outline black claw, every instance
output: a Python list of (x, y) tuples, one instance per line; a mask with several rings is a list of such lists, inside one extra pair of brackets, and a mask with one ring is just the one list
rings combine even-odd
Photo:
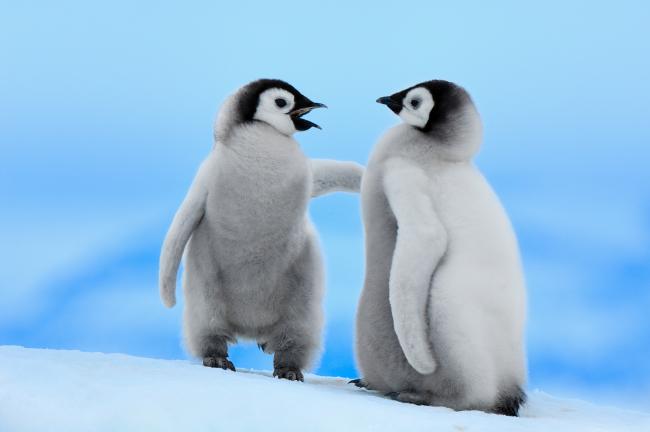
[(258, 343), (257, 345), (260, 350), (264, 352), (265, 352), (265, 351), (267, 344), (265, 343)]
[(369, 386), (360, 378), (356, 378), (358, 379), (353, 379), (348, 382), (348, 384), (354, 384), (356, 387), (361, 388), (366, 388)]
[(299, 369), (287, 368), (275, 368), (272, 376), (282, 379), (286, 379), (290, 381), (297, 381), (304, 382), (304, 377), (302, 373)]
[(203, 365), (206, 367), (215, 368), (219, 368), (225, 370), (230, 370), (234, 372), (236, 371), (234, 365), (231, 361), (226, 358), (222, 357), (205, 357), (203, 360)]

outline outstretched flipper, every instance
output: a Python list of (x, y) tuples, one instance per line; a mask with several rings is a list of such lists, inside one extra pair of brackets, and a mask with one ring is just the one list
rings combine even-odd
[(363, 175), (364, 169), (360, 164), (353, 162), (346, 162), (333, 160), (319, 159), (311, 159), (311, 166), (313, 177), (312, 197), (316, 197), (334, 192), (346, 192), (359, 193), (361, 181)]
[(177, 274), (184, 249), (194, 230), (203, 217), (205, 210), (205, 203), (207, 191), (202, 179), (206, 164), (204, 163), (201, 167), (187, 195), (176, 214), (168, 231), (162, 247), (159, 265), (159, 280), (160, 294), (164, 305), (171, 308), (175, 305), (176, 301), (175, 295)]
[(389, 297), (396, 335), (407, 360), (416, 371), (424, 375), (433, 373), (437, 365), (432, 353), (428, 325), (427, 312), (430, 296), (430, 287), (433, 274), (447, 247), (447, 234), (436, 214), (430, 195), (428, 178), (423, 171), (399, 160), (387, 161), (384, 179), (384, 189), (398, 226), (396, 243), (391, 268), (389, 284)]

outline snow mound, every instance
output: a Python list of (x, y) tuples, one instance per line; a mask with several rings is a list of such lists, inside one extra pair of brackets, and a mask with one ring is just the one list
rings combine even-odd
[(541, 392), (531, 392), (519, 419), (473, 411), (457, 412), (444, 408), (416, 406), (395, 402), (373, 392), (358, 389), (347, 383), (347, 379), (307, 375), (305, 384), (273, 379), (269, 372), (245, 371), (232, 372), (205, 368), (192, 362), (149, 359), (123, 355), (20, 348), (12, 346), (0, 346), (0, 431), (150, 431), (254, 431), (258, 430), (305, 431), (465, 431), (498, 432), (517, 431), (569, 432), (590, 431), (650, 431), (650, 414), (596, 406), (585, 402), (555, 398)]

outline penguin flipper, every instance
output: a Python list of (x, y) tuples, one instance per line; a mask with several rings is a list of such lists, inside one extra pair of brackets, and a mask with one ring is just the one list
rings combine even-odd
[(429, 192), (430, 187), (425, 173), (417, 168), (398, 160), (387, 161), (384, 179), (384, 189), (398, 226), (396, 244), (392, 261), (389, 283), (389, 296), (395, 331), (401, 347), (410, 365), (418, 372), (425, 375), (435, 372), (437, 365), (432, 353), (427, 316), (430, 297), (430, 288), (433, 274), (445, 252), (447, 247), (447, 233), (437, 216)]
[(185, 199), (176, 213), (164, 240), (161, 252), (159, 266), (159, 286), (161, 298), (165, 306), (172, 308), (176, 302), (175, 294), (177, 273), (185, 247), (195, 229), (204, 216), (207, 191), (201, 180), (201, 169)]
[(310, 161), (313, 178), (312, 197), (316, 197), (334, 192), (344, 192), (359, 193), (361, 181), (364, 171), (364, 167), (356, 162), (329, 160), (325, 159), (311, 159)]

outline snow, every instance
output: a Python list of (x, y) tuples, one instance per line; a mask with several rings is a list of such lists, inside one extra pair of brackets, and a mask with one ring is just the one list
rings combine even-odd
[(149, 359), (124, 355), (0, 346), (0, 431), (146, 431), (227, 431), (281, 430), (286, 431), (465, 431), (498, 432), (519, 431), (570, 432), (591, 431), (650, 431), (650, 414), (599, 406), (576, 400), (559, 399), (539, 391), (532, 391), (519, 419), (477, 412), (456, 412), (443, 408), (414, 406), (393, 401), (382, 396), (347, 384), (348, 379), (307, 375), (305, 384), (274, 379), (269, 372), (238, 369), (237, 373), (207, 368), (190, 361)]

